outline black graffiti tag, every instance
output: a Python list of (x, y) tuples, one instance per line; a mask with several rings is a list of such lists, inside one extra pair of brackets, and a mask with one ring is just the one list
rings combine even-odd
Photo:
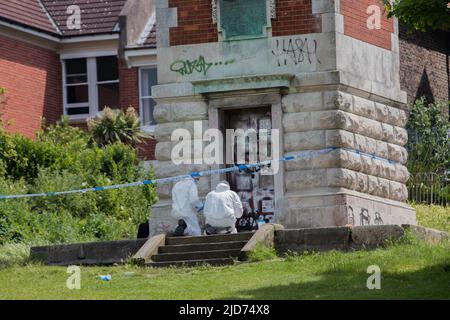
[(213, 63), (207, 63), (204, 57), (200, 56), (198, 59), (192, 60), (180, 60), (176, 61), (171, 65), (170, 70), (174, 72), (176, 72), (182, 75), (189, 75), (193, 73), (194, 71), (205, 74), (206, 75), (208, 71), (213, 65)]
[(276, 49), (272, 50), (272, 54), (277, 58), (278, 66), (287, 65), (290, 61), (296, 65), (301, 64), (307, 62), (311, 65), (314, 59), (320, 64), (321, 63), (317, 56), (317, 51), (318, 45), (316, 40), (311, 41), (313, 42), (308, 42), (308, 38), (300, 38), (292, 39), (288, 39), (276, 40)]

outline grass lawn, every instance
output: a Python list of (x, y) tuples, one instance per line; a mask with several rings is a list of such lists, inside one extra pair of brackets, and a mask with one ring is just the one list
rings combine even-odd
[[(70, 290), (66, 288), (67, 273), (66, 268), (31, 265), (23, 267), (11, 267), (0, 269), (0, 299), (203, 299), (371, 299), (450, 299), (450, 243), (434, 246), (421, 243), (392, 245), (387, 249), (344, 253), (334, 252), (296, 256), (255, 263), (245, 263), (237, 266), (216, 268), (208, 267), (172, 269), (148, 269), (129, 266), (111, 267), (85, 267), (81, 269), (81, 290)], [(381, 270), (381, 290), (368, 290), (366, 286), (367, 279), (370, 275), (366, 272), (369, 265), (378, 265)], [(112, 282), (99, 281), (98, 275), (112, 274)]]

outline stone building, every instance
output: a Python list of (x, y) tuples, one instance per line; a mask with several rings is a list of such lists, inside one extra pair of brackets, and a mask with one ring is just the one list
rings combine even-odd
[[(368, 6), (380, 4), (375, 0), (354, 1), (350, 0), (212, 0), (183, 1), (179, 0), (158, 0), (156, 4), (159, 85), (152, 89), (157, 105), (155, 111), (157, 137), (155, 172), (157, 177), (168, 177), (196, 170), (206, 170), (220, 166), (194, 165), (174, 166), (171, 160), (172, 131), (180, 127), (193, 131), (194, 121), (202, 121), (203, 129), (216, 128), (223, 130), (236, 127), (238, 123), (258, 126), (269, 121), (271, 128), (279, 130), (279, 142), (283, 156), (313, 150), (336, 149), (331, 152), (280, 164), (281, 168), (277, 174), (256, 186), (256, 193), (274, 201), (275, 220), (288, 228), (352, 225), (417, 223), (414, 210), (406, 204), (408, 171), (405, 165), (407, 159), (405, 126), (408, 118), (407, 95), (400, 85), (399, 29), (397, 22), (382, 15), (379, 27), (368, 27)], [(153, 209), (151, 223), (152, 233), (168, 231), (175, 222), (170, 218), (171, 186), (160, 186), (159, 191), (160, 201)], [(201, 178), (200, 191), (203, 196), (221, 179), (236, 180), (229, 176)], [(202, 139), (198, 134), (193, 139)]]

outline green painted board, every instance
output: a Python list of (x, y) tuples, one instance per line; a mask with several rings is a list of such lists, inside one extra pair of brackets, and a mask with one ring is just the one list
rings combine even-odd
[(220, 0), (220, 26), (227, 40), (232, 39), (250, 37), (259, 37), (264, 35), (264, 29), (267, 25), (267, 0)]

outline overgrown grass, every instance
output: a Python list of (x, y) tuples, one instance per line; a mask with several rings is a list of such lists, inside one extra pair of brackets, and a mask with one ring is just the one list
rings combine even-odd
[(259, 244), (249, 253), (248, 260), (251, 262), (256, 262), (274, 259), (277, 258), (277, 254), (275, 248), (271, 247), (268, 247), (261, 244)]
[(7, 244), (0, 247), (0, 269), (1, 269), (13, 266), (22, 266), (27, 263), (29, 259), (30, 247), (25, 244)]
[(443, 231), (450, 232), (450, 207), (446, 207), (431, 205), (433, 206), (425, 205), (414, 205), (415, 210), (416, 208), (418, 224), (425, 227), (436, 229)]
[[(0, 299), (243, 299), (443, 299), (450, 299), (450, 244), (431, 245), (423, 243), (395, 244), (385, 249), (345, 253), (336, 251), (303, 255), (293, 255), (286, 259), (280, 259), (254, 263), (246, 263), (235, 266), (168, 269), (149, 269), (132, 266), (108, 267), (81, 267), (81, 290), (68, 290), (65, 283), (69, 275), (66, 268), (31, 265), (23, 267), (11, 267), (0, 270)], [(368, 276), (367, 268), (372, 265), (378, 265), (381, 270), (381, 290), (368, 290), (366, 285)], [(112, 274), (112, 282), (99, 281), (98, 275)]]

